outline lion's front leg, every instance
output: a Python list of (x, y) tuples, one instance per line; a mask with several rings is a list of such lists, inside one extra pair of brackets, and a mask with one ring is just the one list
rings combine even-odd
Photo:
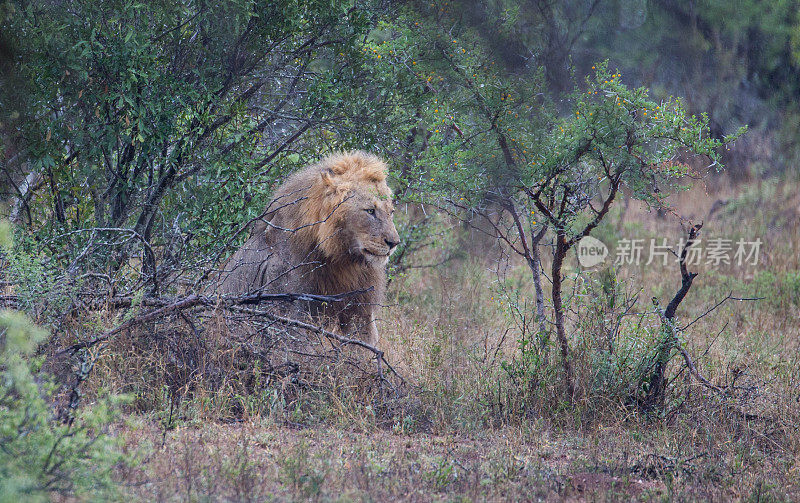
[(340, 327), (343, 335), (347, 337), (358, 339), (374, 347), (378, 344), (379, 337), (374, 318), (371, 312), (347, 312), (340, 316)]
[(370, 312), (369, 319), (366, 325), (366, 330), (364, 331), (364, 335), (363, 340), (368, 344), (376, 348), (379, 340), (379, 336), (374, 318)]

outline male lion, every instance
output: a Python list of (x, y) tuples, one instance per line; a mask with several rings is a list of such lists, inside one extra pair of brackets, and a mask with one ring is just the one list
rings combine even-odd
[(220, 286), (222, 294), (304, 293), (322, 295), (333, 295), (363, 291), (333, 303), (306, 302), (298, 309), (310, 314), (320, 325), (332, 322), (342, 335), (353, 335), (374, 346), (378, 339), (373, 313), (375, 307), (383, 301), (386, 281), (385, 270), (390, 255), (399, 244), (399, 236), (392, 220), (393, 208), (392, 193), (386, 183), (386, 164), (379, 158), (362, 150), (332, 155), (290, 176), (276, 192), (262, 219), (253, 225), (249, 239), (228, 261), (222, 274)]

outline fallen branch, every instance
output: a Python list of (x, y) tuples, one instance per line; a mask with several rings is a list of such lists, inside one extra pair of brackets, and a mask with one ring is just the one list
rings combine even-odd
[[(215, 297), (192, 295), (180, 299), (148, 298), (142, 299), (142, 304), (148, 306), (158, 306), (158, 308), (135, 317), (91, 340), (74, 344), (63, 350), (57, 354), (69, 353), (73, 354), (81, 349), (91, 347), (112, 337), (117, 334), (134, 326), (143, 323), (162, 317), (172, 312), (194, 307), (199, 305), (212, 306), (250, 305), (268, 301), (306, 301), (327, 302), (331, 303), (340, 302), (350, 297), (371, 291), (372, 287), (367, 289), (333, 295), (319, 295), (299, 293), (260, 294), (231, 297)], [(110, 299), (110, 303), (116, 307), (131, 307), (135, 300), (131, 297)]]
[(319, 295), (299, 293), (260, 294), (231, 297), (214, 297), (193, 295), (180, 299), (167, 299), (153, 298), (143, 299), (142, 304), (160, 307), (139, 315), (92, 339), (74, 344), (62, 350), (58, 354), (74, 354), (83, 349), (90, 348), (107, 341), (120, 333), (130, 329), (137, 325), (158, 319), (173, 313), (199, 306), (232, 308), (240, 312), (262, 317), (284, 325), (302, 329), (336, 341), (344, 345), (358, 346), (370, 351), (375, 355), (378, 374), (381, 382), (385, 381), (381, 363), (385, 364), (387, 368), (404, 382), (403, 378), (385, 359), (383, 351), (361, 340), (345, 337), (318, 326), (274, 314), (266, 311), (241, 308), (235, 309), (239, 306), (257, 304), (267, 301), (295, 301), (340, 302), (350, 297), (371, 291), (371, 288), (334, 295)]
[[(332, 295), (319, 295), (303, 293), (292, 293), (256, 294), (237, 296), (196, 296), (202, 300), (203, 305), (251, 305), (266, 302), (284, 301), (289, 302), (301, 301), (334, 303), (343, 301), (349, 298), (372, 291), (374, 287)], [(104, 298), (98, 297), (91, 301), (91, 305), (97, 308), (114, 308), (118, 309), (132, 307), (137, 303), (137, 299), (132, 296)], [(163, 307), (175, 303), (179, 299), (166, 297), (145, 297), (140, 300), (141, 305), (151, 307)], [(86, 296), (92, 296), (88, 292)], [(0, 300), (4, 299), (0, 295)]]
[(74, 344), (57, 353), (57, 355), (62, 355), (66, 353), (74, 354), (81, 349), (92, 347), (107, 340), (120, 333), (135, 326), (164, 316), (174, 311), (193, 307), (208, 302), (208, 298), (195, 295), (193, 295), (135, 317), (91, 340)]

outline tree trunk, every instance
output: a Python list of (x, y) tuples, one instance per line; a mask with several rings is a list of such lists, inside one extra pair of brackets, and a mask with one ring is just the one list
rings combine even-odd
[(542, 285), (542, 272), (541, 256), (539, 246), (548, 229), (548, 225), (544, 225), (538, 233), (534, 233), (531, 228), (532, 240), (529, 252), (529, 258), (528, 263), (531, 270), (534, 284), (536, 301), (536, 321), (538, 325), (539, 339), (539, 344), (545, 363), (549, 362), (549, 334), (546, 323), (544, 296)]
[(574, 376), (570, 358), (569, 347), (565, 332), (564, 323), (564, 316), (561, 292), (562, 282), (561, 271), (563, 263), (568, 247), (566, 241), (565, 234), (562, 229), (557, 229), (556, 246), (552, 268), (552, 300), (554, 309), (556, 330), (561, 352), (563, 369), (565, 376), (565, 383), (568, 402), (572, 403), (574, 396)]
[(538, 243), (535, 243), (531, 251), (531, 266), (535, 290), (536, 302), (536, 319), (539, 326), (540, 342), (541, 349), (545, 350), (549, 339), (546, 324), (544, 298), (541, 276), (541, 260)]
[(675, 315), (678, 307), (688, 292), (697, 273), (689, 272), (686, 265), (687, 251), (695, 242), (702, 224), (697, 224), (690, 229), (688, 238), (679, 258), (680, 269), (682, 281), (680, 288), (668, 305), (663, 315), (663, 336), (656, 353), (654, 367), (647, 380), (649, 384), (644, 400), (643, 407), (646, 411), (663, 406), (665, 397), (666, 381), (665, 373), (672, 351), (678, 343), (674, 320)]

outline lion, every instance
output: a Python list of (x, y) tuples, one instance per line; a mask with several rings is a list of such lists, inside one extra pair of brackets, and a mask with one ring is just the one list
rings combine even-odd
[(401, 240), (392, 219), (394, 210), (391, 191), (386, 182), (387, 165), (378, 157), (360, 150), (334, 154), (293, 174), (277, 190), (261, 218), (253, 224), (248, 241), (234, 253), (225, 265), (219, 292), (228, 295), (286, 293), (300, 293), (330, 296), (343, 294), (342, 301), (295, 303), (294, 314), (305, 313), (321, 326), (330, 326), (342, 336), (353, 336), (374, 347), (379, 340), (375, 323), (375, 310), (384, 300), (387, 262)]

